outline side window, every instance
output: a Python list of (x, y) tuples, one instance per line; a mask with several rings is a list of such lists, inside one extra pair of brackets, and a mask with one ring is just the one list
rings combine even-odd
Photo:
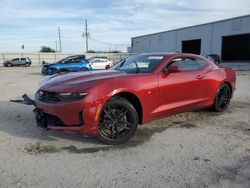
[(185, 59), (180, 60), (182, 61), (178, 61), (178, 64), (181, 70), (186, 71), (198, 70), (198, 67), (196, 61), (193, 59), (187, 58)]
[(70, 59), (65, 59), (65, 61), (64, 59), (62, 63), (65, 64), (69, 63)]
[(22, 61), (26, 61), (26, 58), (21, 58)]
[(80, 59), (78, 58), (75, 58), (71, 59), (71, 62), (74, 63), (79, 63), (80, 61)]
[(104, 59), (100, 59), (100, 62), (106, 62), (108, 61)]
[(177, 66), (183, 71), (193, 71), (198, 70), (206, 66), (206, 62), (201, 59), (189, 58), (176, 58), (178, 59), (174, 59), (171, 63), (172, 64), (170, 65)]
[(95, 63), (100, 63), (100, 59), (96, 59), (92, 62)]
[(69, 64), (74, 62), (75, 61), (71, 58), (72, 59), (68, 59), (64, 61), (65, 64)]
[(200, 69), (204, 68), (207, 64), (207, 62), (205, 62), (205, 61), (201, 59), (197, 59), (196, 61), (198, 65), (199, 69)]
[(12, 61), (19, 61), (19, 58), (14, 58), (16, 59), (12, 59)]

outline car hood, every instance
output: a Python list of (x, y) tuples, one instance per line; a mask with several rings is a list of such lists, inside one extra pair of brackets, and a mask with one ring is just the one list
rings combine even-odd
[(119, 77), (128, 75), (127, 74), (127, 73), (121, 71), (111, 70), (108, 71), (106, 70), (102, 71), (93, 71), (83, 72), (69, 73), (52, 76), (45, 80), (40, 83), (40, 90), (43, 90), (51, 92), (80, 92), (87, 91), (89, 88), (94, 87), (101, 83), (102, 81)]
[(44, 67), (48, 68), (49, 67), (58, 65), (60, 63), (47, 63), (43, 65)]

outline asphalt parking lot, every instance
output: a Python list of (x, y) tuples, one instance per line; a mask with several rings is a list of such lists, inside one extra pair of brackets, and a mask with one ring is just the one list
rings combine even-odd
[(51, 131), (44, 131), (37, 128), (31, 106), (25, 106), (9, 102), (10, 99), (19, 99), (24, 92), (32, 96), (38, 88), (39, 81), (46, 77), (40, 75), (40, 67), (14, 67), (8, 68), (0, 67), (0, 187), (125, 187), (243, 187), (250, 188), (250, 71), (237, 71), (237, 88), (229, 109), (225, 112), (220, 114), (205, 110), (186, 113), (162, 119), (146, 124), (139, 128), (136, 134), (128, 143), (118, 146), (109, 146), (101, 144), (96, 138), (86, 137), (76, 134)]

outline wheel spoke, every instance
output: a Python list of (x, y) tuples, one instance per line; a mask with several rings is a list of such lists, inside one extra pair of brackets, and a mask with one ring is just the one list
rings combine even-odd
[(111, 132), (111, 138), (114, 139), (115, 139), (115, 127), (113, 126), (112, 125), (110, 130)]
[(110, 135), (113, 140), (113, 127), (110, 127)]
[(118, 119), (122, 118), (125, 114), (126, 116), (126, 113), (129, 111), (125, 108), (122, 108), (119, 112), (117, 118), (118, 116)]
[(121, 120), (120, 122), (119, 120), (119, 124), (125, 124), (131, 126), (133, 125), (131, 123), (127, 121)]
[(104, 121), (100, 123), (100, 126), (107, 128), (108, 125), (112, 124), (112, 121), (110, 120), (104, 120)]
[(114, 115), (111, 109), (109, 108), (105, 108), (104, 111), (105, 115), (107, 116), (109, 120), (113, 120), (114, 119)]
[[(128, 130), (130, 130), (130, 128), (132, 125), (130, 122), (121, 120), (121, 122), (120, 120), (118, 126), (121, 128)], [(129, 127), (128, 128), (128, 126), (129, 126)]]
[(224, 101), (222, 97), (221, 96), (218, 100), (218, 105), (220, 106), (223, 102)]
[(128, 127), (123, 125), (119, 125), (117, 126), (123, 129), (130, 130), (130, 127)]
[(118, 133), (119, 135), (118, 129), (117, 125), (116, 127), (115, 125), (116, 137), (117, 139), (118, 137)]

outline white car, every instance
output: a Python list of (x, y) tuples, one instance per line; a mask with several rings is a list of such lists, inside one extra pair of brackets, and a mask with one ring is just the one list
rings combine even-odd
[(19, 58), (15, 58), (11, 60), (8, 60), (4, 61), (3, 65), (6, 67), (10, 67), (15, 66), (25, 65), (27, 67), (31, 65), (31, 63), (32, 63), (30, 58), (28, 57), (21, 57)]
[(106, 58), (101, 58), (95, 57), (97, 58), (91, 58), (93, 59), (89, 60), (90, 64), (93, 69), (108, 69), (113, 66), (113, 62)]

